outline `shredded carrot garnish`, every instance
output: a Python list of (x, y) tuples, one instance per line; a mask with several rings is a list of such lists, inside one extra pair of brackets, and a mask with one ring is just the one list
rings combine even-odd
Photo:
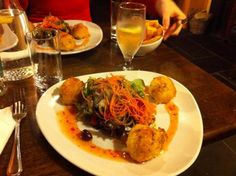
[(134, 91), (131, 86), (129, 81), (128, 81), (122, 76), (118, 76), (112, 75), (111, 77), (95, 79), (95, 82), (92, 89), (96, 89), (97, 92), (103, 93), (104, 98), (107, 109), (106, 107), (102, 113), (105, 120), (113, 120), (117, 123), (123, 125), (126, 117), (132, 118), (137, 123), (142, 124), (149, 125), (153, 123), (155, 119), (156, 109), (154, 104), (150, 102), (146, 99), (139, 96), (137, 92)]
[(50, 15), (46, 17), (45, 17), (42, 22), (41, 27), (46, 28), (51, 28), (61, 30), (66, 27), (65, 26), (65, 25), (63, 20), (55, 16)]

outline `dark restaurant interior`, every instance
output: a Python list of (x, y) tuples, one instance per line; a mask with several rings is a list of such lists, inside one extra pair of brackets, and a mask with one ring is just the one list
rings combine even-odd
[[(176, 53), (201, 70), (217, 82), (222, 83), (232, 92), (232, 97), (235, 98), (236, 90), (236, 0), (175, 0), (176, 3), (187, 16), (188, 22), (177, 36), (173, 36), (162, 42), (161, 47), (156, 49), (156, 54), (161, 49), (170, 48)], [(234, 104), (229, 107), (231, 114), (226, 114), (231, 117), (231, 122), (232, 128), (226, 129), (227, 132), (211, 137), (204, 138), (202, 146), (199, 155), (194, 163), (179, 176), (236, 176), (236, 110), (235, 108), (236, 100), (233, 100)], [(66, 161), (52, 149), (45, 139), (40, 142), (40, 145), (50, 150), (42, 149), (44, 153), (49, 156), (52, 165), (56, 165), (55, 170), (48, 174), (57, 175), (77, 175), (77, 167)], [(103, 28), (104, 24), (110, 23), (110, 0), (90, 0), (90, 4), (92, 21)], [(4, 155), (0, 155), (0, 175), (5, 175), (5, 170), (7, 166), (2, 165), (3, 161), (8, 160), (11, 147), (2, 151)], [(77, 56), (64, 56), (63, 64), (75, 68), (75, 60)], [(83, 53), (79, 58), (79, 62), (82, 66), (87, 64), (83, 57), (88, 57), (97, 52), (97, 50), (92, 53)], [(200, 107), (208, 112), (206, 114), (217, 114), (217, 107), (215, 107), (213, 102), (210, 111), (206, 110), (209, 107)], [(66, 68), (67, 76), (78, 74), (87, 73), (83, 68), (75, 73)], [(199, 13), (203, 13), (207, 19), (194, 21), (194, 17)], [(44, 138), (38, 129), (34, 132), (40, 139)], [(91, 60), (88, 67), (93, 73), (94, 69), (91, 65), (96, 62)], [(214, 92), (214, 87), (207, 86), (206, 92)], [(212, 96), (216, 96), (222, 93), (219, 88)], [(27, 153), (29, 158), (33, 161), (38, 159)], [(80, 174), (89, 176), (90, 174), (82, 170)], [(14, 137), (11, 137), (8, 144), (11, 146)], [(103, 44), (107, 47), (108, 38)], [(108, 67), (104, 70), (108, 71), (113, 70)], [(102, 63), (101, 67), (105, 68), (107, 66)], [(47, 168), (39, 167), (42, 171)], [(34, 175), (43, 175), (39, 173), (34, 173)], [(64, 174), (58, 171), (63, 170)], [(30, 154), (34, 156), (34, 151)], [(32, 129), (29, 126), (27, 130)], [(201, 94), (199, 89), (198, 95)], [(191, 85), (191, 81), (187, 84)], [(29, 121), (29, 124), (34, 123)]]

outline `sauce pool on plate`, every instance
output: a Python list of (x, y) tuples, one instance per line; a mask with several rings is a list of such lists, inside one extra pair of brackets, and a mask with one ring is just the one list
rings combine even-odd
[[(61, 129), (66, 136), (74, 143), (79, 147), (86, 151), (94, 154), (101, 157), (118, 161), (132, 161), (129, 156), (125, 151), (121, 151), (109, 149), (105, 149), (101, 147), (98, 146), (91, 141), (93, 140), (87, 141), (85, 141), (81, 139), (81, 131), (77, 125), (76, 112), (77, 114), (76, 109), (70, 106), (67, 107), (66, 107), (62, 110), (58, 112), (57, 113), (58, 121)], [(165, 105), (166, 110), (169, 115), (170, 120), (170, 124), (167, 130), (168, 139), (164, 146), (164, 150), (167, 150), (169, 144), (173, 138), (177, 129), (178, 123), (178, 107), (172, 102), (170, 102)]]

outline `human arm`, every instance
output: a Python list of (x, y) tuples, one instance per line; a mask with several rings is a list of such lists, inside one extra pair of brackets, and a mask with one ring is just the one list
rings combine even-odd
[[(183, 26), (182, 22), (180, 21), (186, 19), (186, 16), (172, 0), (156, 0), (155, 5), (157, 12), (162, 18), (162, 24), (165, 30), (164, 39), (165, 41), (169, 36), (174, 35), (178, 35), (180, 32)], [(170, 22), (173, 21), (173, 23)]]
[(169, 36), (174, 35), (178, 35), (184, 25), (180, 21), (186, 19), (186, 16), (175, 3), (174, 1), (170, 0), (134, 0), (143, 3), (147, 6), (147, 14), (151, 15), (152, 16), (160, 16), (162, 19), (162, 24), (164, 28), (165, 31), (164, 36), (164, 40), (166, 40)]

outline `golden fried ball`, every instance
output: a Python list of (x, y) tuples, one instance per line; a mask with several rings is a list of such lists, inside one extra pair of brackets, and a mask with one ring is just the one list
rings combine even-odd
[(127, 144), (127, 150), (132, 159), (133, 159), (138, 162), (142, 162), (147, 161), (159, 155), (162, 149), (164, 144), (167, 139), (167, 135), (165, 131), (164, 130), (160, 128), (156, 129), (145, 125), (138, 124), (133, 127), (129, 133), (126, 144)]
[(71, 77), (73, 78), (69, 78), (66, 80), (64, 82), (59, 89), (60, 100), (62, 104), (67, 105), (72, 105), (76, 103), (81, 95), (84, 85), (84, 84), (81, 80)]
[(60, 31), (60, 49), (63, 51), (68, 51), (72, 50), (76, 47), (76, 43), (75, 40), (72, 35), (69, 34), (65, 32)]
[(176, 96), (176, 89), (171, 79), (166, 76), (164, 76), (154, 77), (150, 84), (149, 89), (149, 93), (152, 98), (153, 98), (156, 103), (164, 103), (164, 104), (169, 102), (170, 100)]
[(87, 26), (86, 26), (81, 23), (79, 23), (75, 25), (72, 27), (71, 33), (74, 38), (78, 39), (82, 39), (88, 37), (89, 37), (89, 32)]

